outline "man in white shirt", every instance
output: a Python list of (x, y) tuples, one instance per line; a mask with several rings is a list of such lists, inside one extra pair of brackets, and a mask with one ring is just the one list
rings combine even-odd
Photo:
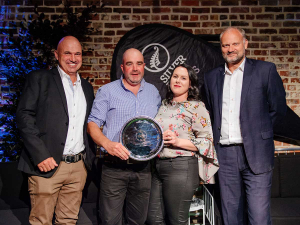
[(59, 64), (57, 67), (50, 70), (40, 70), (31, 72), (27, 76), (26, 81), (17, 110), (17, 124), (25, 144), (25, 148), (21, 155), (18, 168), (22, 171), (28, 174), (28, 186), (31, 202), (31, 210), (29, 220), (30, 224), (52, 224), (53, 215), (55, 212), (55, 224), (76, 224), (82, 197), (82, 191), (86, 182), (87, 171), (85, 167), (90, 168), (94, 155), (92, 151), (93, 145), (86, 132), (87, 126), (87, 119), (92, 106), (94, 95), (92, 86), (85, 80), (81, 78), (77, 72), (82, 64), (82, 49), (80, 43), (75, 37), (67, 36), (60, 41), (55, 52), (55, 56)]
[[(241, 225), (245, 224), (266, 225), (271, 225), (270, 208), (270, 203), (272, 176), (272, 171), (274, 163), (274, 152), (273, 127), (285, 114), (287, 109), (283, 84), (274, 64), (257, 60), (245, 58), (245, 51), (248, 45), (244, 30), (238, 28), (228, 27), (220, 36), (222, 53), (226, 63), (205, 74), (204, 82), (205, 86), (207, 105), (211, 115), (215, 145), (220, 165), (218, 176), (220, 185), (223, 221), (225, 225)], [(248, 216), (243, 212), (248, 212)], [(244, 209), (247, 204), (247, 210)]]

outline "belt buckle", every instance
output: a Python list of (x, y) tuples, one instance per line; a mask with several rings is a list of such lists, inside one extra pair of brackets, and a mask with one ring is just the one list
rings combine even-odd
[(64, 162), (68, 164), (72, 163), (71, 162), (71, 161), (72, 160), (68, 161), (67, 160), (69, 156), (67, 154), (64, 158)]
[(127, 159), (127, 164), (130, 165), (135, 163), (131, 162), (130, 163), (130, 158)]

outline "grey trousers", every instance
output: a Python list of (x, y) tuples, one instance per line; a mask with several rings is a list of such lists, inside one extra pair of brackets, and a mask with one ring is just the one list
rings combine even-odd
[(150, 200), (147, 220), (146, 224), (150, 225), (159, 224), (184, 225), (188, 224), (190, 204), (195, 190), (199, 185), (198, 159), (194, 157), (178, 157), (173, 159), (156, 159), (156, 169), (153, 175), (152, 180)]
[(137, 225), (143, 225), (146, 219), (150, 194), (151, 178), (150, 163), (147, 162), (142, 164), (132, 164), (128, 165), (124, 164), (116, 164), (104, 163), (102, 167), (102, 173), (100, 187), (100, 218), (103, 225), (120, 225), (124, 224)]

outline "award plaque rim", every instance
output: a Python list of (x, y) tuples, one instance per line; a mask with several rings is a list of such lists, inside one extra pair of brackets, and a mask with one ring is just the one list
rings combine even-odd
[[(142, 116), (138, 116), (131, 118), (125, 122), (123, 126), (122, 127), (120, 134), (120, 142), (130, 153), (129, 157), (137, 161), (146, 161), (150, 160), (158, 155), (162, 149), (164, 145), (163, 136), (162, 138), (163, 130), (159, 123), (154, 119), (148, 116), (140, 115)], [(149, 120), (155, 124), (157, 128), (161, 131), (161, 142), (159, 147), (156, 153), (146, 158), (142, 157), (138, 157), (134, 154), (124, 145), (123, 140), (123, 132), (125, 128), (131, 121), (135, 120), (138, 119), (145, 119)]]

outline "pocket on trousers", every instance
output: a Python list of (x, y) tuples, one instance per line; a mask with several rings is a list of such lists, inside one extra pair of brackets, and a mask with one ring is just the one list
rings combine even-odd
[(81, 160), (82, 162), (83, 167), (85, 172), (88, 173), (86, 166), (83, 160)]
[(56, 170), (52, 176), (49, 178), (54, 178), (56, 174), (57, 174), (59, 169), (61, 166), (61, 162), (60, 162), (57, 168), (56, 169)]
[(265, 139), (273, 138), (273, 134), (274, 136), (273, 131), (274, 130), (268, 130), (270, 131), (261, 132), (262, 138)]
[(172, 164), (172, 168), (176, 170), (187, 171), (189, 167), (188, 161), (187, 160), (185, 161), (186, 160), (182, 161), (178, 161), (174, 160), (176, 161), (172, 161), (171, 166)]

